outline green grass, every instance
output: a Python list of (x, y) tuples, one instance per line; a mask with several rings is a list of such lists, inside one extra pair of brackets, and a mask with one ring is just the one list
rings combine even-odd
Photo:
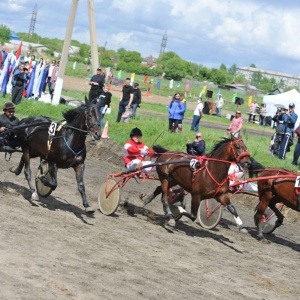
[[(188, 140), (193, 140), (196, 134), (189, 131), (190, 125), (183, 121), (183, 132), (174, 134), (168, 132), (168, 128), (167, 109), (165, 105), (159, 104), (152, 104), (143, 102), (142, 108), (137, 110), (137, 119), (129, 121), (131, 123), (116, 123), (117, 112), (118, 108), (118, 102), (116, 98), (112, 100), (112, 113), (105, 116), (105, 121), (109, 121), (109, 136), (121, 146), (129, 137), (130, 130), (134, 127), (139, 127), (143, 133), (143, 140), (148, 146), (152, 146), (155, 142), (170, 150), (186, 152), (185, 145)], [(283, 161), (269, 154), (268, 149), (270, 143), (270, 139), (274, 131), (269, 127), (262, 127), (255, 124), (249, 124), (245, 122), (243, 126), (242, 135), (249, 152), (260, 162), (269, 167), (280, 167), (295, 171), (297, 168), (291, 165), (294, 147), (292, 147), (291, 152), (287, 153), (287, 158)], [(21, 103), (16, 109), (16, 115), (20, 118), (36, 115), (41, 115), (48, 116), (55, 120), (62, 120), (62, 111), (73, 108), (65, 105), (59, 105), (55, 106), (32, 100), (23, 99)], [(207, 128), (200, 123), (200, 129), (203, 135), (207, 145), (207, 152), (210, 151), (215, 143), (225, 136), (226, 130)], [(204, 120), (216, 124), (229, 125), (230, 121), (224, 117), (220, 118), (214, 116), (204, 115)], [(67, 94), (79, 100), (83, 100), (85, 94), (77, 92), (67, 92)], [(262, 135), (251, 135), (248, 129), (258, 130), (262, 133), (268, 132), (269, 138)], [(160, 117), (144, 114), (139, 114), (139, 110), (141, 110), (164, 115)], [(0, 97), (0, 107), (6, 101), (10, 101), (10, 94), (6, 98)], [(185, 120), (192, 119), (192, 111), (186, 111)]]

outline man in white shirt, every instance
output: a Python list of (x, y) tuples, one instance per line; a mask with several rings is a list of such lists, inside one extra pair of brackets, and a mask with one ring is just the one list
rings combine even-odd
[(218, 100), (216, 102), (216, 116), (221, 117), (221, 110), (224, 104), (224, 99), (222, 98), (222, 94), (219, 94), (218, 96)]

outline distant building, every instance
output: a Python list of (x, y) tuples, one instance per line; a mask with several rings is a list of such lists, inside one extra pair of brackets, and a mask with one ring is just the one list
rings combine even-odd
[(259, 91), (255, 86), (243, 83), (235, 82), (234, 82), (230, 84), (225, 84), (225, 89), (232, 91), (239, 92), (245, 94), (257, 95), (259, 92)]
[(263, 75), (262, 76), (268, 79), (270, 79), (274, 78), (277, 84), (283, 83), (284, 87), (292, 86), (295, 87), (300, 86), (300, 76), (298, 75), (293, 75), (285, 73), (277, 72), (261, 69), (250, 67), (239, 67), (241, 68), (237, 68), (237, 70), (236, 75), (240, 75), (245, 77), (248, 81), (251, 81), (252, 77), (255, 72), (259, 72)]
[(155, 58), (152, 57), (152, 55), (148, 56), (150, 57), (145, 57), (141, 63), (142, 65), (146, 65), (150, 67), (155, 67), (157, 66), (155, 62)]

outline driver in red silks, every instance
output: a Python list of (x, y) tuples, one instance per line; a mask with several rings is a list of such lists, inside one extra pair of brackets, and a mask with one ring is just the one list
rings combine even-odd
[[(142, 136), (142, 133), (140, 129), (136, 127), (132, 129), (130, 133), (130, 137), (131, 139), (125, 142), (123, 149), (124, 149), (124, 161), (125, 165), (128, 170), (133, 170), (137, 168), (137, 167), (144, 166), (148, 165), (153, 163), (150, 161), (146, 161), (145, 158), (148, 154), (149, 157), (153, 157), (155, 156), (155, 152), (150, 148), (148, 148), (145, 144), (140, 141)], [(150, 170), (154, 170), (153, 166), (148, 168), (144, 168), (141, 170), (147, 174)]]

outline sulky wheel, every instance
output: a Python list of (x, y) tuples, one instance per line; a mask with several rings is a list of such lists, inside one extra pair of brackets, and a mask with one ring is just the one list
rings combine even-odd
[[(273, 232), (276, 228), (276, 225), (277, 217), (273, 211), (273, 210), (268, 207), (267, 207), (264, 214), (265, 214), (266, 222), (262, 223), (263, 229), (263, 233), (265, 234), (269, 234)], [(277, 207), (279, 211), (281, 211), (283, 207), (283, 205), (278, 205)], [(256, 214), (256, 209), (255, 212)]]
[(216, 227), (218, 225), (223, 213), (223, 207), (218, 201), (213, 198), (209, 198), (211, 199), (206, 199), (201, 201), (198, 209), (197, 216), (199, 222), (201, 226), (202, 227), (208, 229), (212, 229)]
[[(98, 199), (99, 208), (100, 210), (103, 214), (108, 216), (113, 214), (117, 209), (119, 205), (121, 197), (120, 196), (120, 189), (117, 185), (116, 187), (116, 182), (112, 179), (108, 179), (100, 188)], [(107, 197), (106, 195), (106, 191), (111, 193)]]
[(44, 184), (41, 180), (40, 177), (43, 176), (49, 181), (52, 179), (48, 171), (48, 162), (44, 161), (42, 161), (38, 169), (37, 174), (35, 180), (37, 192), (39, 196), (46, 197), (50, 195), (52, 191), (52, 188), (45, 185)]

